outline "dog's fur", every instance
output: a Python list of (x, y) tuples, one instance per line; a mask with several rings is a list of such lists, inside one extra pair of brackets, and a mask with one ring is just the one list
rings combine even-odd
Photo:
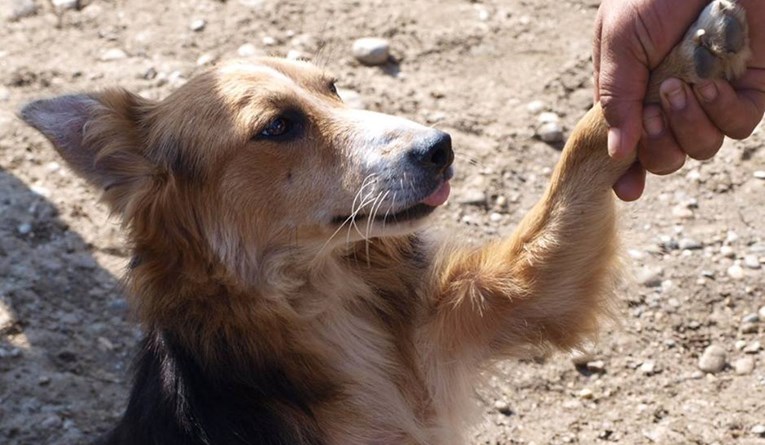
[(605, 150), (607, 129), (598, 105), (583, 118), (568, 141), (546, 193), (509, 238), (474, 248), (439, 239), (421, 225), (427, 214), (446, 199), (453, 155), (448, 135), (399, 118), (348, 109), (337, 96), (331, 79), (307, 63), (263, 59), (225, 64), (200, 75), (161, 102), (152, 102), (119, 89), (36, 102), (23, 109), (22, 117), (50, 138), (72, 168), (102, 190), (105, 201), (125, 222), (135, 255), (128, 272), (128, 289), (146, 333), (136, 365), (133, 390), (122, 422), (100, 442), (108, 445), (239, 444), (460, 444), (472, 388), (487, 363), (529, 350), (572, 349), (596, 333), (599, 317), (609, 310), (608, 298), (618, 266), (612, 185), (633, 160), (610, 160)]

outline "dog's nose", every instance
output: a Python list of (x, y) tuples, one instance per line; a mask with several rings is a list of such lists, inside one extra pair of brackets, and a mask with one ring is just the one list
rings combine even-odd
[(441, 173), (451, 165), (454, 159), (454, 154), (452, 149), (451, 138), (449, 134), (441, 131), (436, 130), (436, 134), (430, 137), (417, 146), (413, 148), (410, 154), (416, 163), (432, 171), (437, 174)]

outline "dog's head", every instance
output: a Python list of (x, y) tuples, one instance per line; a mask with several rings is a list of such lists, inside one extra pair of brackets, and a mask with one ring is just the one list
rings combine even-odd
[(199, 75), (161, 102), (152, 102), (122, 90), (109, 90), (98, 94), (65, 96), (31, 103), (21, 111), (22, 118), (49, 138), (72, 168), (102, 190), (107, 203), (124, 218), (138, 244), (155, 236), (201, 250), (207, 245), (220, 259), (234, 261), (243, 250), (259, 251), (287, 246), (329, 246), (370, 237), (398, 235), (414, 230), (428, 214), (448, 198), (453, 156), (449, 135), (402, 118), (346, 107), (338, 96), (332, 78), (308, 63), (262, 58), (255, 62), (231, 62)]

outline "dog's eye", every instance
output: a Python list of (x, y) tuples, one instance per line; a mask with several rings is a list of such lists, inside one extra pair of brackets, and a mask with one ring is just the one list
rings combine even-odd
[(332, 94), (339, 97), (338, 91), (336, 86), (334, 82), (331, 82), (329, 85), (329, 89)]
[(260, 136), (267, 137), (276, 137), (283, 136), (289, 132), (293, 124), (287, 119), (283, 117), (277, 117), (271, 121), (268, 125), (260, 134)]

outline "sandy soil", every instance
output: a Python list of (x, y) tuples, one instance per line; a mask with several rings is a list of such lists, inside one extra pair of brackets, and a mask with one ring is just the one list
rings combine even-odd
[[(119, 85), (155, 98), (166, 95), (210, 61), (250, 51), (286, 56), (292, 49), (311, 56), (315, 62), (338, 75), (340, 88), (357, 92), (367, 108), (401, 115), (451, 131), (458, 155), (453, 197), (438, 218), (438, 223), (477, 240), (507, 234), (540, 195), (560, 152), (534, 136), (539, 112), (527, 106), (535, 100), (560, 117), (564, 130), (569, 130), (591, 102), (590, 38), (597, 0), (521, 0), (327, 0), (320, 2), (260, 0), (201, 1), (93, 0), (83, 8), (57, 15), (46, 1), (0, 0), (0, 199), (0, 444), (82, 444), (110, 426), (123, 410), (129, 378), (127, 370), (139, 333), (131, 322), (118, 280), (127, 257), (118, 225), (97, 202), (95, 193), (66, 169), (43, 138), (14, 118), (13, 111), (26, 101), (40, 97)], [(757, 313), (765, 303), (765, 181), (754, 172), (765, 170), (763, 125), (747, 142), (728, 142), (716, 160), (688, 163), (678, 175), (651, 179), (644, 200), (623, 206), (624, 252), (635, 280), (619, 289), (620, 324), (607, 331), (593, 348), (590, 366), (575, 367), (568, 356), (503, 363), (488, 387), (476, 389), (484, 413), (470, 443), (474, 444), (645, 443), (669, 444), (765, 444), (756, 426), (765, 424), (765, 312)], [(352, 41), (365, 35), (389, 38), (396, 62), (382, 67), (363, 67), (350, 56)], [(726, 368), (709, 375), (699, 371), (699, 356), (712, 343), (726, 350)], [(191, 31), (190, 24), (204, 18), (204, 30)], [(20, 17), (23, 6), (37, 6), (28, 16)]]

